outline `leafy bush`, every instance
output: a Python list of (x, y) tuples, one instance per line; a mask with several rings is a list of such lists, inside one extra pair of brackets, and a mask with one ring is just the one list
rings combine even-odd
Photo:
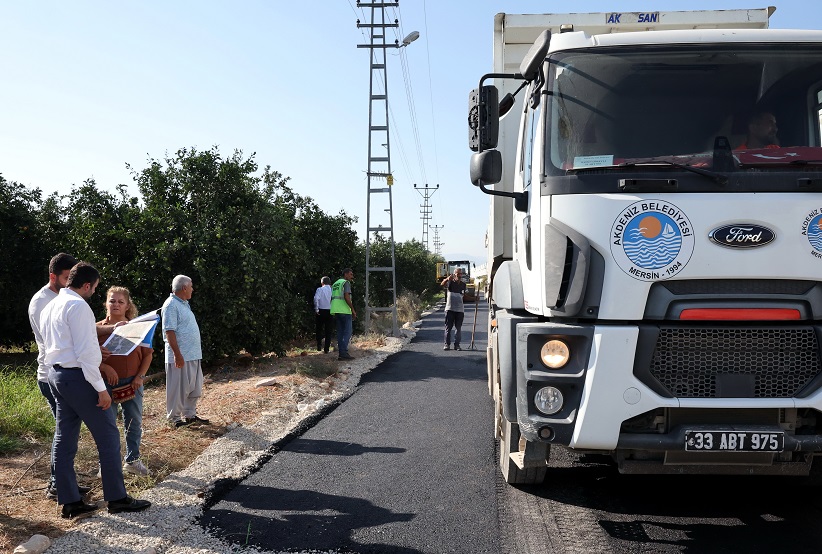
[(423, 311), (423, 304), (421, 295), (411, 291), (405, 291), (397, 298), (397, 304), (398, 318), (401, 324), (409, 322), (412, 323), (420, 319)]
[[(352, 227), (356, 219), (341, 211), (336, 215), (325, 214), (310, 197), (299, 196), (288, 185), (288, 178), (266, 166), (261, 173), (255, 160), (238, 151), (225, 158), (215, 146), (211, 150), (182, 149), (162, 160), (150, 159), (146, 168), (131, 171), (141, 197), (130, 197), (122, 184), (115, 194), (101, 190), (89, 179), (64, 196), (56, 193), (42, 201), (40, 192), (0, 179), (0, 243), (8, 261), (0, 271), (0, 335), (2, 344), (25, 344), (32, 339), (26, 313), (29, 299), (46, 282), (49, 257), (62, 250), (95, 265), (102, 275), (97, 294), (89, 301), (99, 320), (104, 316), (105, 291), (112, 285), (127, 286), (142, 313), (160, 307), (170, 293), (173, 276), (185, 273), (194, 280), (195, 292), (191, 302), (202, 334), (204, 360), (209, 361), (245, 350), (253, 354), (269, 352), (283, 353), (288, 342), (301, 335), (311, 335), (314, 328), (313, 295), (323, 275), (335, 281), (346, 266), (354, 269), (353, 301), (360, 316), (355, 322), (355, 330), (361, 329), (365, 294), (365, 248)], [(395, 244), (397, 292), (419, 295), (431, 287), (436, 259), (416, 240)], [(370, 290), (372, 307), (391, 305), (390, 274), (371, 273)], [(371, 267), (391, 265), (391, 242), (377, 236), (371, 247)], [(163, 360), (161, 337), (155, 337), (156, 362)]]
[[(395, 244), (394, 251), (398, 299), (405, 291), (421, 296), (436, 283), (436, 262), (441, 260), (440, 257), (427, 251), (421, 243), (415, 239)], [(379, 273), (375, 272), (370, 275), (369, 290), (371, 305), (386, 307), (391, 305), (393, 299), (391, 291), (392, 286), (390, 273)], [(391, 265), (391, 245), (389, 240), (380, 235), (375, 235), (371, 242), (370, 255), (370, 265), (374, 267)]]

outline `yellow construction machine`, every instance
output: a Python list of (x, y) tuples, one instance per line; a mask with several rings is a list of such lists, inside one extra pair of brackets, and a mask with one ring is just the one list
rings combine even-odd
[(454, 272), (457, 267), (462, 270), (461, 280), (466, 284), (466, 290), (463, 296), (464, 302), (476, 302), (476, 284), (474, 280), (471, 276), (471, 270), (472, 264), (466, 260), (450, 261), (437, 263), (436, 272), (437, 276), (436, 279), (438, 284), (446, 277)]

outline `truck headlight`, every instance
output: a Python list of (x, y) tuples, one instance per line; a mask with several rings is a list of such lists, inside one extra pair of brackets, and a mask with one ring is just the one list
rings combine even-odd
[(564, 400), (563, 396), (560, 390), (552, 386), (548, 386), (540, 389), (535, 396), (535, 407), (541, 412), (547, 415), (554, 415), (562, 409)]
[(542, 347), (540, 353), (540, 357), (543, 364), (547, 367), (553, 369), (558, 369), (562, 367), (568, 362), (570, 355), (569, 347), (564, 341), (553, 339), (546, 342)]

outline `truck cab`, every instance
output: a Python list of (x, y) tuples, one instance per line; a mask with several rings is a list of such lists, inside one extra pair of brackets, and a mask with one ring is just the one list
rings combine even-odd
[(622, 473), (717, 473), (807, 475), (822, 444), (822, 288), (818, 281), (822, 266), (822, 31), (767, 30), (768, 11), (666, 12), (615, 14), (498, 15), (494, 72), (485, 76), (471, 96), (471, 181), (492, 197), (489, 225), (490, 311), (488, 359), (489, 390), (495, 400), (496, 435), (500, 440), (500, 467), (508, 483), (541, 482), (553, 447), (610, 454)]

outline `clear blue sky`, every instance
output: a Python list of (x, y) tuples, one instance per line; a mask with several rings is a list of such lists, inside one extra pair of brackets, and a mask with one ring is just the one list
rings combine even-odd
[[(0, 2), (0, 173), (7, 179), (48, 192), (64, 192), (92, 177), (101, 188), (113, 191), (121, 182), (137, 193), (125, 163), (140, 171), (149, 158), (160, 159), (184, 146), (207, 149), (216, 144), (225, 156), (238, 148), (288, 177), (295, 192), (314, 198), (323, 210), (334, 215), (341, 209), (360, 218), (355, 229), (365, 238), (368, 99), (368, 50), (355, 48), (366, 40), (356, 25), (356, 0), (219, 2), (212, 0), (116, 2), (84, 1)], [(490, 71), (494, 13), (592, 12), (754, 8), (766, 7), (766, 3), (733, 1), (541, 2), (518, 0), (400, 0), (399, 16), (402, 36), (416, 29), (422, 36), (404, 51), (416, 117), (415, 136), (400, 56), (392, 50), (388, 63), (392, 161), (395, 240), (422, 239), (421, 197), (412, 184), (441, 186), (431, 198), (432, 225), (444, 226), (439, 232), (444, 256), (484, 259), (488, 199), (468, 181), (467, 98), (483, 72)], [(822, 12), (815, 1), (793, 0), (780, 2), (770, 22), (772, 28), (822, 28)], [(429, 232), (429, 245), (433, 251), (434, 231)]]

